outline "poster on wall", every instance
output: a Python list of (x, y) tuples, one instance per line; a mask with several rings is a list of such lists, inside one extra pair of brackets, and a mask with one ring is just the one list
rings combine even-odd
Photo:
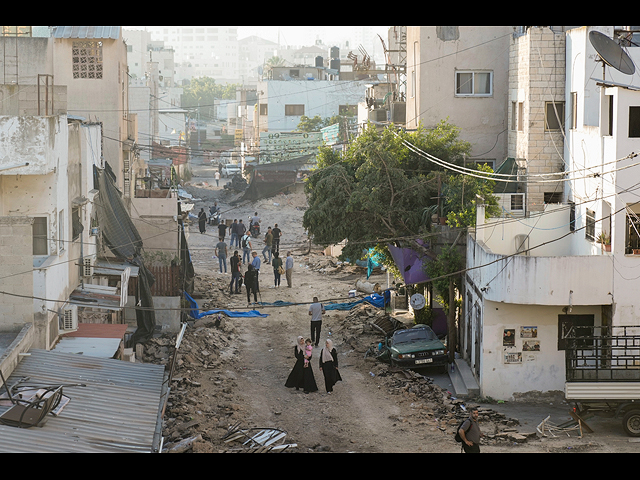
[(515, 346), (515, 329), (504, 329), (503, 336), (503, 346)]
[(540, 344), (539, 340), (523, 340), (522, 350), (528, 352), (540, 352)]
[(537, 326), (523, 326), (521, 327), (520, 328), (520, 338), (537, 338)]
[(504, 363), (507, 364), (522, 364), (522, 353), (520, 352), (504, 352)]

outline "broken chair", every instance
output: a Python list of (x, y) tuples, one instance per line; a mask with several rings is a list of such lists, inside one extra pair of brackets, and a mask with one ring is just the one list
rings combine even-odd
[(49, 387), (44, 389), (36, 395), (30, 399), (16, 398), (12, 395), (1, 371), (0, 376), (12, 406), (0, 415), (0, 424), (22, 428), (29, 428), (35, 426), (41, 427), (46, 421), (48, 415), (58, 406), (63, 395), (63, 391), (62, 386)]

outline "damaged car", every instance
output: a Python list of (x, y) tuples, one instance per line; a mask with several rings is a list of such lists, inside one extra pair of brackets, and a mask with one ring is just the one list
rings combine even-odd
[(422, 324), (418, 324), (411, 328), (403, 329), (395, 331), (391, 337), (386, 338), (382, 346), (382, 350), (378, 358), (383, 361), (390, 362), (392, 366), (408, 368), (439, 367), (446, 371), (448, 364), (448, 357), (446, 345), (441, 341), (429, 326)]

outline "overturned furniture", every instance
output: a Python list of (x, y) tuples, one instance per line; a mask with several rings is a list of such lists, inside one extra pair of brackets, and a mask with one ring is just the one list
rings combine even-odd
[(8, 386), (1, 371), (0, 373), (5, 390), (12, 405), (9, 409), (0, 415), (0, 424), (23, 428), (29, 428), (35, 426), (41, 427), (46, 421), (49, 414), (58, 407), (63, 397), (63, 391), (62, 386), (51, 387), (40, 389), (31, 396), (27, 398), (20, 394), (16, 396), (11, 394), (11, 390)]

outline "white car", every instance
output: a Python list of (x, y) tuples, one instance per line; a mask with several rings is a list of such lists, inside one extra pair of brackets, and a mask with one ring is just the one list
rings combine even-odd
[(222, 177), (227, 178), (231, 177), (236, 174), (240, 174), (241, 173), (241, 169), (240, 165), (234, 164), (226, 164), (221, 168), (221, 173)]

